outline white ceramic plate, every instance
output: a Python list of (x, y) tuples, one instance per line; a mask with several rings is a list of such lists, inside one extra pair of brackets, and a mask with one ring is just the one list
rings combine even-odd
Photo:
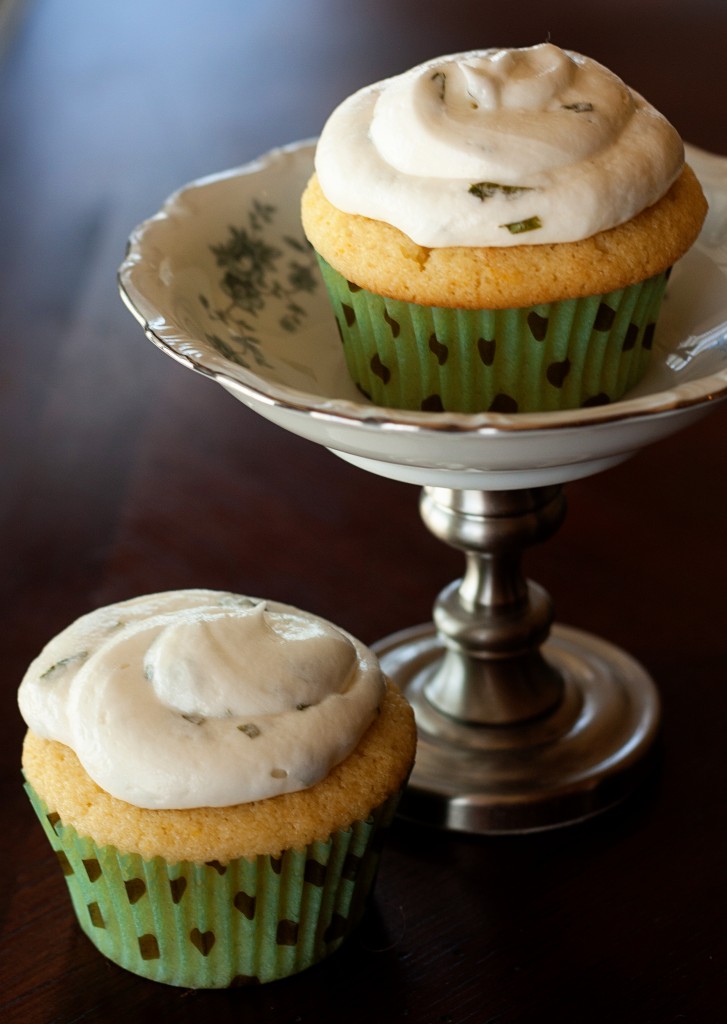
[(666, 437), (701, 417), (727, 396), (727, 159), (690, 148), (687, 154), (710, 200), (710, 213), (697, 245), (676, 267), (669, 282), (649, 370), (640, 385), (619, 402), (606, 406), (560, 412), (507, 414), (426, 413), (388, 409), (365, 402), (348, 378), (338, 334), (314, 257), (303, 236), (299, 214), (299, 197), (312, 169), (314, 142), (308, 141), (275, 150), (251, 164), (194, 182), (169, 198), (159, 213), (134, 230), (118, 276), (122, 296), (152, 342), (186, 366), (213, 379), (261, 415), (370, 471), (421, 485), (485, 489), (539, 486), (583, 477), (624, 460), (646, 445)]

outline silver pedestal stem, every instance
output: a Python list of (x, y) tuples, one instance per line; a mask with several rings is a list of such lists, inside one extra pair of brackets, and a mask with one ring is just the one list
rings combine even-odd
[(434, 622), (447, 650), (436, 672), (423, 690), (432, 707), (461, 721), (481, 725), (503, 725), (526, 721), (552, 709), (562, 698), (563, 682), (539, 651), (548, 635), (553, 618), (552, 603), (545, 590), (524, 578), (521, 567), (521, 551), (527, 545), (546, 539), (560, 526), (565, 514), (565, 500), (559, 486), (532, 490), (483, 492), (425, 488), (421, 500), (421, 515), (433, 535), (466, 553), (466, 575), (442, 592), (434, 605)]

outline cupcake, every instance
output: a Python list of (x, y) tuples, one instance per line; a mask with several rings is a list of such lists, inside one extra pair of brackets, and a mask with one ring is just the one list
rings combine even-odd
[(548, 43), (528, 48), (479, 50), (432, 60), (404, 74), (364, 88), (343, 102), (328, 119), (316, 147), (315, 170), (302, 198), (303, 227), (318, 257), (339, 328), (350, 374), (361, 391), (377, 405), (433, 411), (545, 411), (616, 401), (643, 376), (648, 363), (656, 320), (670, 268), (695, 242), (706, 212), (706, 202), (693, 172), (686, 164), (680, 135), (653, 107), (598, 62)]
[(62, 867), (80, 927), (102, 953), (127, 970), (157, 981), (191, 988), (214, 988), (271, 981), (305, 969), (337, 949), (362, 916), (374, 878), (382, 837), (414, 760), (415, 730), (410, 706), (381, 673), (375, 656), (353, 637), (323, 620), (285, 605), (204, 589), (151, 595), (109, 606), (82, 617), (51, 641), (31, 665), (19, 688), (19, 707), (28, 726), (22, 760), (27, 792)]

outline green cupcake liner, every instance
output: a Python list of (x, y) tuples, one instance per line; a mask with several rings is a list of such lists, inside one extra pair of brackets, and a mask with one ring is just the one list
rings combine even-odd
[(377, 405), (416, 410), (473, 412), (496, 411), (511, 413), (568, 409), (616, 401), (640, 381), (648, 365), (654, 330), (669, 272), (605, 294), (505, 310), (471, 310), (426, 306), (383, 297), (353, 285), (319, 256), (319, 262), (338, 325), (350, 376), (361, 392)]
[(360, 921), (374, 881), (380, 853), (382, 833), (393, 817), (399, 795), (392, 796), (367, 818), (333, 834), (327, 842), (314, 842), (304, 849), (288, 849), (279, 857), (265, 856), (222, 863), (167, 862), (159, 856), (148, 861), (110, 846), (100, 847), (49, 812), (44, 802), (27, 783), (25, 789), (63, 870), (78, 922), (86, 935), (104, 956), (131, 972), (162, 983), (189, 988), (217, 988), (268, 982), (302, 971), (334, 952)]

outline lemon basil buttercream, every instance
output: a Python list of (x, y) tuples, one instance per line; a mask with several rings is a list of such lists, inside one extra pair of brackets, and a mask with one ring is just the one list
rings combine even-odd
[(104, 608), (83, 617), (49, 643), (29, 669), (19, 691), (19, 705), (29, 727), (22, 755), (28, 793), (63, 868), (80, 926), (103, 953), (127, 969), (162, 982), (189, 987), (214, 987), (273, 980), (301, 970), (334, 951), (360, 918), (374, 875), (379, 847), (376, 837), (389, 821), (413, 761), (415, 732), (410, 706), (383, 677), (374, 655), (354, 638), (321, 619), (287, 606), (215, 591), (195, 590), (152, 595)]
[(302, 199), (303, 226), (321, 261), (354, 381), (377, 404), (429, 409), (522, 411), (569, 407), (618, 399), (646, 369), (660, 302), (669, 269), (696, 240), (707, 208), (700, 186), (684, 161), (683, 145), (675, 129), (649, 103), (598, 62), (547, 43), (525, 49), (473, 51), (432, 60), (404, 74), (367, 87), (343, 102), (328, 119), (316, 148), (315, 173)]

